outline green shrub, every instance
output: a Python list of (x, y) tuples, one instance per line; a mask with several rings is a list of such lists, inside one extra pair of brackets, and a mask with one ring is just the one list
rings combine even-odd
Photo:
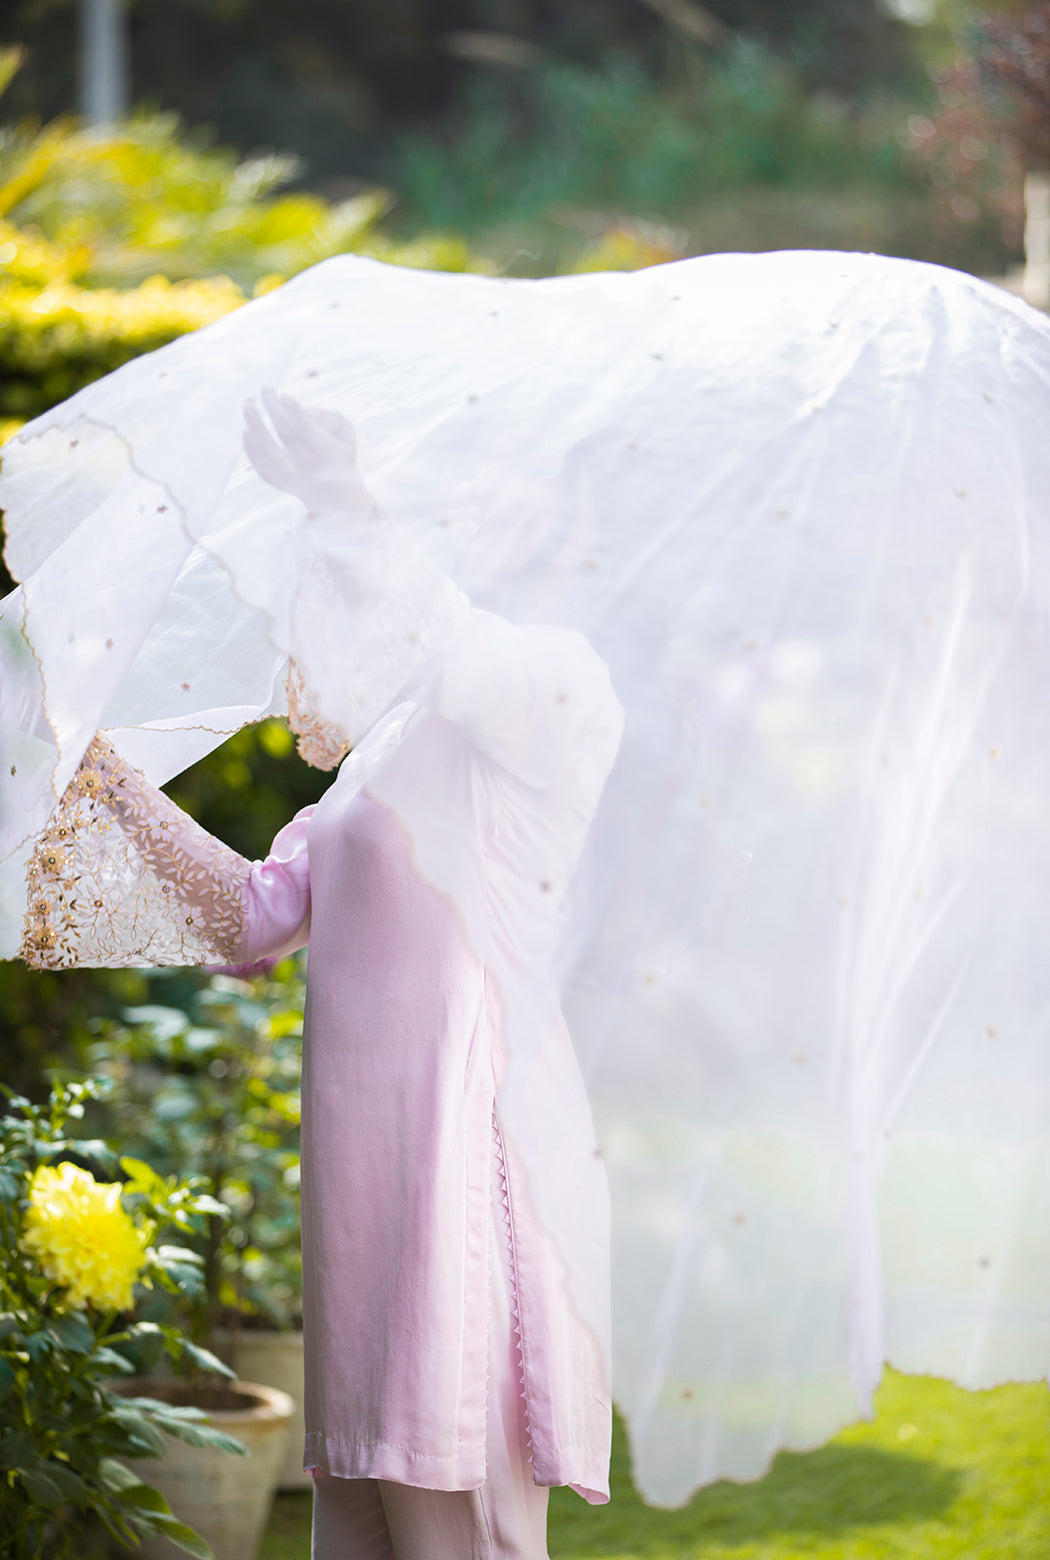
[(251, 981), (220, 974), (204, 978), (196, 971), (156, 971), (149, 978), (148, 1000), (123, 1010), (120, 1023), (106, 1023), (89, 1053), (89, 1066), (114, 1084), (115, 1112), (100, 1119), (120, 1135), (126, 1151), (144, 1159), (165, 1174), (192, 1173), (232, 1212), (230, 1220), (213, 1216), (192, 1243), (202, 1262), (202, 1290), (190, 1306), (180, 1299), (177, 1315), (197, 1342), (219, 1344), (219, 1327), (237, 1328), (242, 1318), (257, 1318), (267, 1326), (288, 1327), (301, 1315), (301, 1263), (299, 1233), (299, 1140), (301, 1047), (305, 984), (301, 961), (286, 960)]
[[(87, 1141), (70, 1131), (101, 1086), (88, 1081), (55, 1087), (44, 1109), (15, 1096), (0, 1125), (0, 1549), (7, 1560), (52, 1560), (93, 1551), (100, 1528), (130, 1550), (146, 1535), (164, 1534), (180, 1548), (205, 1560), (210, 1552), (197, 1535), (174, 1517), (164, 1498), (124, 1462), (162, 1455), (166, 1435), (213, 1448), (243, 1452), (241, 1445), (209, 1427), (201, 1410), (175, 1408), (152, 1399), (114, 1395), (109, 1384), (135, 1371), (134, 1356), (141, 1347), (161, 1349), (198, 1370), (230, 1372), (175, 1328), (131, 1318), (133, 1297), (143, 1286), (178, 1294), (200, 1287), (200, 1259), (182, 1245), (156, 1244), (165, 1234), (193, 1235), (202, 1220), (227, 1213), (193, 1178), (160, 1177), (146, 1163), (118, 1158), (104, 1143)], [(108, 1175), (120, 1168), (126, 1180), (100, 1182), (84, 1161)]]
[(0, 219), (0, 419), (29, 419), (138, 355), (225, 315), (244, 301), (244, 293), (227, 277), (173, 283), (158, 275), (127, 291), (83, 286), (77, 278), (83, 257), (76, 248), (60, 246)]

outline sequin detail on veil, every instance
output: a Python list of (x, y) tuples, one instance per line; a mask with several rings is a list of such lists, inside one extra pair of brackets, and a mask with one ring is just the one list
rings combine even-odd
[(26, 866), (27, 906), (20, 957), (34, 967), (173, 965), (236, 961), (245, 935), (244, 898), (251, 863), (201, 829), (173, 802), (124, 762), (105, 738), (96, 735)]
[(295, 662), (290, 660), (285, 685), (287, 697), (289, 726), (296, 736), (298, 753), (306, 764), (322, 770), (336, 768), (350, 749), (344, 733), (338, 725), (319, 716), (302, 674)]

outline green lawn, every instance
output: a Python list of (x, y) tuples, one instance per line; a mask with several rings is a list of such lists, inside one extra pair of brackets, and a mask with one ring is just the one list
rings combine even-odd
[[(686, 1508), (671, 1512), (644, 1508), (631, 1486), (623, 1429), (618, 1424), (613, 1455), (613, 1502), (592, 1509), (566, 1490), (552, 1492), (549, 1547), (552, 1560), (786, 1560), (990, 1560), (1050, 1560), (1050, 1394), (1044, 1385), (1012, 1386), (973, 1395), (938, 1380), (888, 1374), (877, 1398), (877, 1420), (843, 1431), (830, 1445), (809, 1454), (781, 1454), (764, 1480), (747, 1486), (723, 1483), (701, 1491)], [(279, 1497), (260, 1560), (307, 1560), (309, 1553), (309, 1494)]]

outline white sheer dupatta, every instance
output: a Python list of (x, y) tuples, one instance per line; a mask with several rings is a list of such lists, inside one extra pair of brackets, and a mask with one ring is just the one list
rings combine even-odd
[[(557, 950), (561, 997), (586, 1074), (614, 1194), (614, 1377), (644, 1494), (672, 1505), (717, 1476), (755, 1477), (780, 1446), (809, 1447), (867, 1408), (884, 1360), (980, 1386), (1050, 1368), (1047, 978), (1043, 926), (1050, 861), (1050, 325), (1033, 311), (968, 277), (872, 256), (770, 255), (705, 258), (643, 273), (529, 283), (419, 274), (348, 258), (329, 262), (211, 328), (132, 364), (31, 425), (5, 452), (0, 490), (20, 592), (4, 607), (3, 830), (15, 877), (98, 728), (153, 781), (163, 781), (247, 720), (281, 708), (289, 656), (324, 719), (353, 741), (396, 694), (400, 662), (373, 657), (363, 624), (394, 607), (405, 636), (423, 631), (416, 569), (435, 568), (474, 602), (513, 620), (577, 626), (607, 665), (627, 718), (622, 749), (590, 831)], [(406, 544), (378, 567), (368, 599), (344, 603), (337, 586), (341, 537), (306, 543), (299, 506), (263, 483), (239, 453), (243, 402), (267, 385), (344, 414), (357, 429), (362, 474)], [(21, 905), (5, 930), (9, 954), (22, 936)]]

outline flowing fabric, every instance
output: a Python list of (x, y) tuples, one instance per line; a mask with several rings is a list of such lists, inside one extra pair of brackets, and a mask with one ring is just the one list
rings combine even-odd
[[(1050, 324), (1030, 309), (970, 277), (879, 257), (793, 254), (700, 259), (641, 273), (534, 283), (412, 273), (350, 258), (330, 261), (210, 328), (129, 365), (32, 424), (5, 451), (0, 489), (18, 592), (4, 604), (2, 693), (5, 952), (23, 937), (24, 867), (98, 728), (153, 782), (160, 784), (248, 720), (282, 709), (289, 657), (324, 722), (356, 744), (447, 632), (459, 593), (510, 622), (578, 628), (607, 667), (627, 724), (558, 927), (555, 983), (587, 1081), (613, 1198), (614, 1392), (628, 1419), (637, 1481), (650, 1500), (675, 1505), (712, 1478), (757, 1476), (780, 1446), (810, 1447), (867, 1409), (884, 1360), (978, 1386), (1043, 1376), (1050, 1365), (1047, 977), (1043, 925), (1050, 870), (1050, 436)], [(240, 451), (243, 404), (268, 386), (352, 421), (363, 480), (390, 523), (365, 545), (265, 482)], [(521, 985), (507, 1017), (507, 1113), (531, 1124), (522, 1170), (555, 1247), (572, 1239), (535, 1169), (560, 1130), (543, 1081), (551, 992)], [(431, 828), (415, 865), (473, 932), (455, 839)], [(418, 841), (426, 777), (384, 800)], [(478, 657), (467, 674), (498, 709), (498, 671)]]

